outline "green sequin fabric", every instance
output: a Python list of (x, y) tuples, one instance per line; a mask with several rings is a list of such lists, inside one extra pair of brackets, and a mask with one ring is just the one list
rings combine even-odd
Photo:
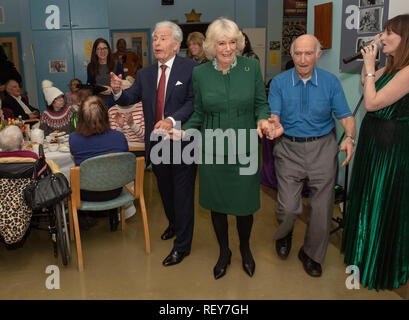
[[(342, 250), (345, 254), (344, 262), (348, 265), (355, 265), (359, 267), (361, 283), (369, 289), (391, 289), (407, 283), (409, 267), (409, 98), (408, 94), (393, 104), (375, 112), (368, 112), (362, 121), (348, 195), (348, 199), (342, 243)], [(394, 74), (384, 74), (376, 81), (376, 91), (380, 90), (393, 78)]]

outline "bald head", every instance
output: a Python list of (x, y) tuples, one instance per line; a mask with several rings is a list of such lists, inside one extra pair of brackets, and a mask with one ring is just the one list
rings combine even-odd
[(314, 66), (320, 57), (322, 52), (321, 50), (321, 46), (318, 39), (312, 35), (306, 34), (299, 37), (292, 43), (290, 51), (294, 62), (297, 73), (301, 79), (309, 79), (312, 75)]
[(309, 42), (314, 43), (315, 47), (315, 51), (317, 56), (321, 50), (321, 45), (319, 41), (315, 36), (309, 34), (305, 34), (296, 38), (291, 44), (290, 51), (291, 53), (294, 52), (294, 48), (297, 41), (305, 42), (305, 41)]

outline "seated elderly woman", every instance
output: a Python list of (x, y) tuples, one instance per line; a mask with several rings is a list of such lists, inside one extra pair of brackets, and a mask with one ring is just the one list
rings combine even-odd
[(48, 80), (43, 80), (42, 83), (43, 92), (47, 103), (47, 109), (41, 114), (40, 123), (40, 129), (44, 130), (44, 135), (48, 135), (54, 131), (59, 131), (69, 133), (72, 131), (71, 121), (73, 114), (75, 110), (74, 106), (65, 106), (64, 96), (63, 92), (57, 88), (52, 86), (54, 84)]
[[(137, 156), (144, 156), (144, 148), (145, 144), (144, 140), (145, 132), (144, 116), (141, 102), (127, 106), (123, 106), (115, 105), (108, 110), (110, 125), (112, 129), (122, 132), (126, 137), (130, 150)], [(130, 87), (133, 82), (133, 78), (129, 76), (122, 82), (121, 88), (124, 90)]]
[(38, 155), (32, 151), (26, 150), (22, 150), (24, 144), (24, 140), (22, 132), (20, 128), (14, 125), (11, 125), (0, 131), (0, 147), (2, 151), (0, 153), (0, 158), (10, 157), (14, 157), (29, 158), (38, 159)]
[[(0, 131), (0, 147), (2, 150), (0, 153), (0, 194), (2, 195), (0, 198), (0, 237), (5, 244), (7, 249), (16, 249), (22, 246), (26, 238), (31, 219), (32, 211), (27, 206), (22, 196), (22, 193), (27, 184), (31, 182), (31, 178), (24, 176), (27, 169), (21, 170), (21, 167), (15, 165), (16, 162), (29, 163), (29, 167), (38, 158), (37, 154), (31, 151), (21, 150), (24, 144), (23, 136), (21, 131), (17, 126), (11, 125)], [(22, 176), (18, 179), (15, 174)]]
[[(123, 133), (110, 129), (108, 114), (108, 110), (103, 100), (97, 96), (90, 96), (84, 100), (79, 108), (77, 118), (77, 126), (76, 131), (70, 134), (69, 139), (70, 151), (74, 158), (75, 165), (79, 166), (81, 162), (89, 158), (110, 153), (123, 152), (129, 151), (127, 141)], [(104, 201), (114, 199), (120, 195), (122, 188), (114, 190), (101, 192), (94, 192), (81, 190), (81, 199), (91, 201)], [(96, 222), (88, 215), (79, 214), (81, 228), (86, 229)], [(111, 226), (111, 231), (115, 231), (118, 224), (118, 217), (116, 209), (109, 211)]]

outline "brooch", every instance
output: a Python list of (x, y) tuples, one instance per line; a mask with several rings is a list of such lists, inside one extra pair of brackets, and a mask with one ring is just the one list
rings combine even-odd
[(244, 68), (245, 72), (246, 72), (250, 71), (250, 67), (246, 66)]

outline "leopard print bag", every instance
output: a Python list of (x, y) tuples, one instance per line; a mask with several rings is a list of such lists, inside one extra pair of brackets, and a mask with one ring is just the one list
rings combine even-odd
[(27, 206), (23, 196), (23, 191), (29, 183), (33, 182), (33, 179), (27, 178), (14, 179), (0, 178), (0, 235), (6, 244), (13, 244), (19, 242), (24, 236), (31, 222), (32, 210)]

